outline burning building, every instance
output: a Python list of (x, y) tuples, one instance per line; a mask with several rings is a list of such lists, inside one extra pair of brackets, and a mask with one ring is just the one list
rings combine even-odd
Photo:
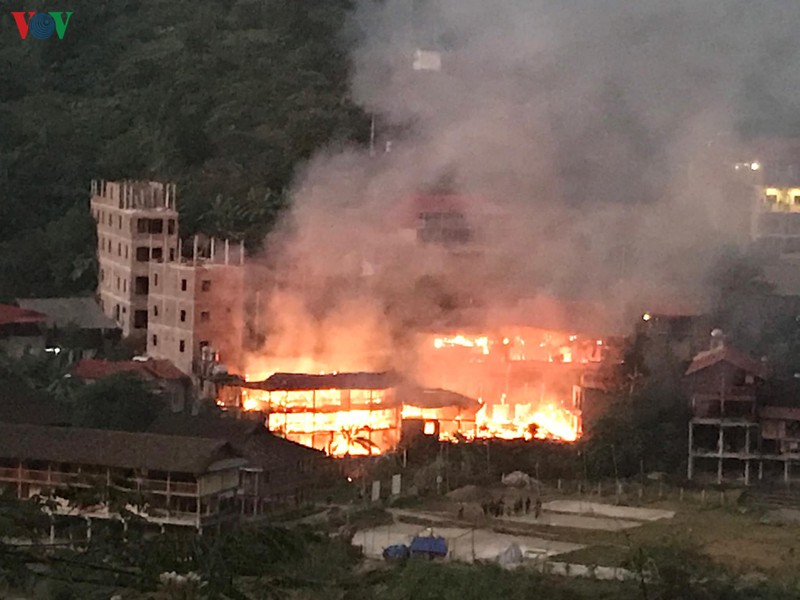
[(225, 408), (236, 408), (266, 412), (267, 428), (291, 440), (336, 456), (380, 454), (397, 446), (403, 434), (404, 421), (421, 421), (424, 435), (455, 436), (458, 432), (475, 428), (476, 414), (480, 407), (478, 402), (460, 394), (443, 390), (424, 389), (407, 383), (394, 372), (367, 373), (369, 372), (322, 374), (276, 373), (261, 382), (236, 382), (224, 387), (218, 402)]
[[(599, 338), (531, 327), (493, 327), (491, 334), (472, 331), (419, 333), (416, 339), (414, 377), (406, 378), (393, 371), (308, 374), (278, 372), (256, 381), (235, 377), (221, 387), (217, 403), (225, 409), (264, 412), (269, 430), (292, 440), (336, 456), (379, 454), (396, 448), (403, 438), (419, 432), (446, 441), (461, 442), (490, 438), (514, 440), (547, 439), (572, 442), (582, 435), (583, 382), (603, 366), (617, 363), (616, 346)], [(296, 364), (314, 365), (310, 359)]]

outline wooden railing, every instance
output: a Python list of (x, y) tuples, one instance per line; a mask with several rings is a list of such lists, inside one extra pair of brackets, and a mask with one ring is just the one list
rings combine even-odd
[[(66, 485), (90, 487), (106, 485), (108, 480), (106, 474), (88, 473), (66, 473), (58, 471), (52, 471), (0, 467), (0, 481), (10, 482), (39, 483), (57, 487)], [(111, 486), (121, 490), (135, 492), (176, 495), (196, 496), (198, 492), (198, 484), (194, 482), (178, 482), (139, 478), (131, 478), (121, 479), (111, 476)]]

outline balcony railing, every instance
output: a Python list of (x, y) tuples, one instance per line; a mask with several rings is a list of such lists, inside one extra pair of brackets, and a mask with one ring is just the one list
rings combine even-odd
[[(63, 486), (91, 487), (107, 485), (108, 480), (106, 474), (86, 473), (69, 473), (53, 471), (0, 467), (0, 481), (6, 481)], [(171, 495), (197, 496), (198, 490), (198, 484), (194, 482), (175, 482), (171, 481), (139, 478), (130, 478), (120, 479), (112, 476), (110, 483), (112, 487), (125, 491)]]

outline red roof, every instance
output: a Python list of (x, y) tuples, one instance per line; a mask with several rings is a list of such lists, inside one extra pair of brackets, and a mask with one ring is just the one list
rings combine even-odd
[(135, 372), (150, 378), (166, 380), (177, 380), (189, 377), (167, 360), (150, 359), (146, 361), (112, 361), (84, 358), (77, 363), (73, 371), (74, 376), (84, 379), (99, 379), (119, 373)]
[(687, 370), (686, 375), (690, 375), (710, 367), (721, 362), (726, 362), (751, 374), (763, 379), (766, 377), (767, 373), (766, 365), (748, 355), (728, 346), (724, 345), (715, 349), (702, 352), (695, 356), (692, 362)]
[(19, 324), (42, 323), (46, 321), (47, 316), (43, 314), (32, 310), (24, 309), (14, 305), (0, 304), (0, 325)]

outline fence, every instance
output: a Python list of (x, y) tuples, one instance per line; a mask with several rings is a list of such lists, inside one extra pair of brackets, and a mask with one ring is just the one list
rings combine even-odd
[(682, 502), (711, 507), (732, 506), (738, 502), (743, 490), (696, 486), (680, 486), (661, 481), (632, 481), (628, 480), (591, 482), (582, 480), (567, 480), (560, 479), (550, 482), (534, 482), (530, 490), (544, 498), (558, 496), (577, 497), (588, 500), (592, 499), (628, 505), (641, 505), (659, 502)]

